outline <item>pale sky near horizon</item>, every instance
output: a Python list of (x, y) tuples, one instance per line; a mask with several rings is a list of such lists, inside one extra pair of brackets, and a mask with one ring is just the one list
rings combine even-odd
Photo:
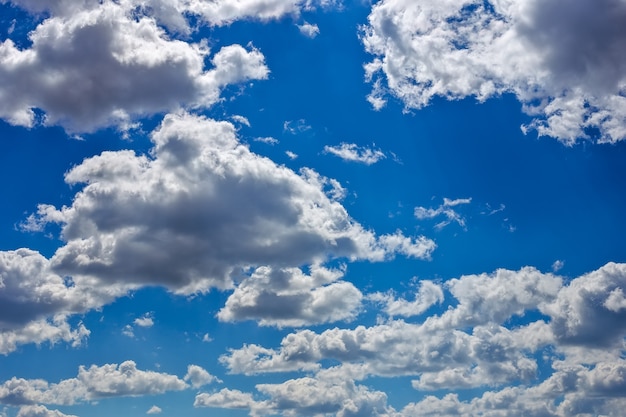
[(626, 404), (626, 221), (626, 0), (79, 0), (0, 0), (0, 395), (0, 417), (221, 416), (620, 416)]

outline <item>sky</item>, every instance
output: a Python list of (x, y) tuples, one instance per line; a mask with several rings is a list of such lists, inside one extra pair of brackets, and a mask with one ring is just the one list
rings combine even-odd
[(0, 417), (279, 416), (621, 416), (626, 405), (626, 187), (626, 0), (0, 0)]

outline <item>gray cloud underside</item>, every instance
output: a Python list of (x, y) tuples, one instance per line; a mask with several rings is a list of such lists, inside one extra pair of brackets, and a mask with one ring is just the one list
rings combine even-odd
[[(446, 282), (445, 288), (459, 303), (442, 314), (428, 317), (419, 325), (396, 319), (373, 327), (358, 326), (354, 329), (331, 329), (318, 334), (307, 329), (285, 336), (277, 350), (252, 344), (233, 350), (219, 359), (231, 372), (249, 375), (272, 372), (313, 371), (314, 376), (290, 380), (283, 383), (256, 386), (265, 399), (251, 401), (246, 407), (255, 415), (282, 414), (315, 415), (314, 407), (326, 407), (324, 413), (346, 413), (347, 403), (365, 392), (372, 398), (378, 398), (375, 415), (404, 416), (431, 415), (525, 415), (565, 416), (585, 413), (619, 415), (624, 402), (619, 393), (623, 392), (626, 364), (621, 356), (624, 349), (626, 302), (622, 289), (626, 283), (626, 264), (610, 264), (563, 284), (562, 277), (543, 273), (529, 267), (516, 271), (499, 270), (492, 274), (470, 275)], [(470, 401), (460, 401), (455, 393), (440, 398), (428, 396), (422, 401), (397, 411), (387, 405), (384, 393), (372, 391), (354, 382), (370, 376), (414, 376), (413, 387), (419, 391), (446, 390), (523, 384), (515, 387), (489, 391)], [(337, 398), (311, 395), (303, 402), (287, 402), (286, 398), (294, 398), (314, 391), (314, 385), (339, 392), (347, 387), (354, 387), (350, 395), (337, 394)], [(536, 355), (542, 353), (554, 369), (551, 376), (538, 384)], [(522, 316), (528, 312), (539, 312), (545, 318), (508, 329), (503, 326), (516, 316)], [(196, 401), (198, 406), (225, 407), (209, 394), (202, 394)], [(336, 368), (322, 368), (321, 361), (329, 359), (341, 362)], [(431, 283), (419, 291), (437, 292)]]
[[(263, 55), (257, 50), (247, 50), (238, 45), (226, 46), (212, 56), (212, 68), (206, 69), (204, 62), (211, 52), (205, 43), (191, 43), (170, 38), (158, 25), (154, 18), (137, 12), (130, 2), (78, 2), (42, 3), (42, 8), (50, 7), (55, 14), (44, 20), (28, 35), (32, 43), (27, 49), (19, 49), (10, 38), (0, 44), (0, 117), (15, 125), (32, 126), (37, 122), (34, 109), (45, 111), (45, 125), (61, 125), (71, 132), (89, 132), (104, 126), (115, 125), (123, 129), (133, 128), (134, 118), (181, 108), (207, 108), (217, 101), (224, 86), (249, 80), (266, 78), (269, 71), (265, 65)], [(37, 2), (16, 2), (20, 5), (38, 10)]]
[(402, 100), (407, 108), (418, 109), (428, 105), (435, 96), (456, 99), (473, 96), (482, 101), (505, 93), (515, 94), (524, 107), (524, 112), (536, 118), (523, 130), (534, 129), (541, 135), (551, 136), (569, 144), (588, 136), (590, 129), (597, 129), (599, 142), (615, 142), (626, 138), (626, 55), (622, 53), (626, 47), (626, 3), (622, 0), (531, 0), (496, 0), (485, 2), (476, 0), (430, 1), (383, 0), (375, 4), (361, 35), (366, 50), (376, 58), (365, 66), (367, 76), (374, 88), (368, 99), (377, 108), (384, 106), (388, 92)]
[[(219, 315), (222, 320), (256, 319), (267, 325), (297, 325), (352, 319), (358, 313), (362, 295), (351, 283), (336, 281), (341, 277), (318, 266), (332, 259), (384, 261), (398, 254), (427, 260), (436, 244), (425, 237), (410, 238), (399, 232), (378, 236), (352, 219), (336, 199), (338, 184), (309, 169), (296, 173), (252, 152), (238, 141), (233, 124), (182, 113), (168, 115), (151, 135), (155, 147), (150, 155), (137, 155), (131, 151), (105, 152), (82, 162), (66, 174), (66, 183), (82, 185), (70, 206), (58, 208), (44, 204), (21, 225), (26, 230), (43, 230), (49, 222), (60, 224), (64, 243), (49, 260), (30, 249), (0, 252), (0, 270), (3, 282), (0, 291), (0, 346), (5, 354), (30, 338), (22, 332), (36, 321), (53, 327), (66, 326), (66, 315), (89, 311), (141, 287), (158, 285), (178, 294), (203, 293), (213, 288), (236, 289)], [(267, 266), (272, 272), (246, 276), (246, 270)], [(303, 265), (314, 265), (311, 276), (304, 275), (299, 269)], [(67, 332), (49, 340), (75, 340)], [(32, 341), (43, 342), (47, 339), (30, 335)]]

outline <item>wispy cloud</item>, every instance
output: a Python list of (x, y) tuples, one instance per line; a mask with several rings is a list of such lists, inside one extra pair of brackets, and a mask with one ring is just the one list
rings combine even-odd
[(472, 199), (470, 198), (452, 199), (444, 198), (443, 204), (435, 208), (428, 208), (419, 206), (414, 208), (414, 215), (418, 220), (431, 219), (442, 216), (447, 219), (440, 222), (435, 225), (435, 229), (441, 229), (453, 222), (455, 222), (464, 229), (466, 228), (465, 218), (452, 208), (453, 207), (470, 204)]
[(366, 165), (370, 165), (374, 164), (382, 159), (386, 158), (386, 156), (381, 150), (374, 147), (362, 147), (352, 143), (342, 143), (337, 146), (325, 146), (323, 152), (334, 155), (346, 161), (361, 163)]

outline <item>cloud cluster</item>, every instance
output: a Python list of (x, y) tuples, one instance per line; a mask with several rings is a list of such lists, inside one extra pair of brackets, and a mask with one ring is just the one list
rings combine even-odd
[[(43, 230), (48, 223), (59, 223), (64, 243), (49, 260), (28, 249), (0, 253), (0, 271), (3, 277), (0, 299), (5, 301), (0, 308), (0, 345), (4, 354), (30, 339), (11, 335), (10, 331), (22, 332), (34, 323), (52, 316), (84, 312), (104, 305), (132, 290), (148, 285), (159, 285), (179, 294), (205, 292), (213, 288), (236, 289), (218, 316), (223, 320), (259, 319), (265, 324), (284, 326), (352, 319), (359, 308), (362, 295), (351, 283), (337, 281), (342, 274), (314, 266), (310, 276), (302, 274), (301, 265), (319, 265), (332, 259), (384, 261), (398, 254), (426, 260), (435, 247), (434, 242), (424, 237), (408, 237), (399, 232), (378, 236), (352, 219), (337, 200), (343, 193), (341, 186), (309, 169), (296, 173), (252, 152), (238, 141), (234, 125), (184, 113), (167, 115), (151, 136), (154, 146), (150, 155), (137, 155), (131, 151), (106, 152), (87, 159), (66, 173), (67, 184), (83, 184), (70, 205), (59, 208), (43, 204), (22, 225), (27, 230)], [(86, 334), (82, 327), (79, 333), (51, 336), (47, 340), (73, 340)], [(148, 327), (152, 319), (148, 315), (134, 323)], [(30, 340), (39, 342), (41, 335), (32, 335)], [(248, 277), (250, 269), (261, 268)]]
[[(489, 391), (470, 401), (460, 401), (455, 393), (439, 398), (430, 396), (399, 411), (392, 410), (382, 399), (376, 409), (395, 416), (438, 415), (536, 415), (615, 414), (624, 401), (616, 394), (623, 389), (625, 364), (622, 355), (625, 333), (621, 289), (626, 283), (626, 265), (610, 263), (564, 285), (563, 278), (528, 267), (518, 271), (498, 270), (492, 274), (470, 275), (448, 281), (443, 287), (456, 299), (456, 306), (416, 324), (394, 319), (371, 327), (359, 326), (353, 329), (331, 329), (319, 333), (303, 330), (287, 335), (276, 350), (248, 344), (221, 357), (221, 361), (231, 372), (251, 375), (273, 372), (314, 371), (311, 377), (289, 380), (281, 384), (257, 385), (257, 390), (267, 398), (254, 401), (245, 406), (257, 414), (314, 415), (314, 410), (335, 413), (342, 409), (334, 399), (332, 408), (326, 409), (328, 399), (311, 395), (301, 402), (281, 402), (281, 393), (288, 392), (292, 399), (315, 391), (315, 387), (342, 381), (339, 385), (357, 387), (355, 381), (372, 376), (393, 377), (405, 375), (413, 377), (412, 387), (422, 391), (466, 389), (486, 386), (496, 388), (510, 383), (518, 386)], [(553, 375), (537, 384), (538, 356), (542, 356), (553, 368)], [(398, 305), (395, 315), (411, 315), (412, 302), (389, 299), (387, 310)], [(529, 313), (540, 314), (540, 318), (522, 325), (511, 326), (509, 321)], [(439, 299), (438, 286), (427, 282), (419, 292), (434, 294), (433, 300)], [(341, 363), (336, 368), (322, 368), (326, 360)], [(201, 394), (206, 401), (212, 398), (210, 394)], [(334, 387), (335, 392), (340, 396), (341, 389)]]
[(64, 244), (51, 259), (52, 268), (59, 274), (92, 276), (105, 283), (159, 284), (179, 293), (188, 294), (213, 288), (231, 288), (234, 278), (240, 276), (247, 267), (268, 265), (284, 267), (322, 262), (330, 258), (366, 259), (377, 262), (399, 253), (418, 258), (426, 258), (435, 245), (425, 238), (412, 239), (398, 234), (377, 236), (351, 219), (342, 205), (328, 196), (325, 188), (328, 181), (311, 170), (303, 170), (300, 175), (252, 152), (237, 141), (234, 125), (187, 114), (168, 115), (151, 136), (155, 145), (151, 158), (128, 151), (108, 152), (88, 159), (65, 174), (68, 184), (87, 184), (75, 196), (72, 205), (58, 209), (42, 206), (38, 215), (30, 218), (30, 224), (61, 223)]
[(192, 43), (171, 39), (151, 16), (135, 12), (132, 2), (34, 2), (15, 2), (31, 10), (49, 9), (53, 14), (36, 27), (29, 35), (31, 45), (25, 49), (19, 49), (10, 38), (0, 44), (0, 117), (15, 125), (32, 126), (38, 122), (34, 109), (45, 111), (44, 123), (48, 125), (60, 124), (72, 132), (88, 132), (104, 126), (116, 125), (124, 129), (132, 127), (134, 118), (179, 108), (205, 108), (218, 101), (223, 86), (248, 80), (266, 78), (268, 73), (262, 53), (254, 49), (248, 50), (239, 45), (225, 46), (211, 57), (212, 69), (205, 68), (205, 61), (211, 55), (206, 43)]
[(119, 364), (106, 364), (102, 366), (93, 365), (88, 368), (81, 366), (76, 377), (52, 383), (40, 379), (28, 380), (14, 377), (0, 385), (0, 403), (14, 406), (31, 405), (37, 410), (42, 410), (39, 404), (69, 405), (113, 397), (157, 395), (170, 391), (180, 391), (190, 387), (185, 381), (190, 381), (193, 387), (198, 387), (217, 380), (213, 376), (197, 365), (190, 365), (184, 380), (170, 374), (151, 371), (145, 371), (138, 369), (135, 362), (129, 360)]
[(604, 143), (626, 139), (626, 58), (622, 52), (626, 46), (626, 30), (623, 23), (626, 16), (626, 4), (621, 0), (552, 0), (546, 1), (496, 0), (484, 2), (476, 0), (428, 1), (383, 0), (375, 4), (360, 35), (367, 51), (376, 57), (365, 66), (367, 78), (373, 82), (373, 90), (368, 99), (377, 108), (384, 106), (387, 92), (401, 99), (406, 107), (418, 109), (428, 105), (435, 96), (456, 99), (472, 96), (482, 101), (505, 93), (514, 94), (534, 120), (523, 130), (534, 129), (541, 135), (552, 136), (570, 145), (580, 138), (593, 137)]

